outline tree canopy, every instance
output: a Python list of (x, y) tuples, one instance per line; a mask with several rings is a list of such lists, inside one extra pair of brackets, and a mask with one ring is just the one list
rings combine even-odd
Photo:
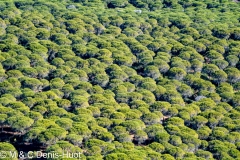
[(0, 139), (0, 154), (4, 151), (36, 151), (41, 150), (47, 153), (68, 151), (70, 153), (81, 152), (81, 159), (88, 160), (133, 160), (190, 159), (240, 159), (240, 153), (240, 60), (240, 2), (229, 0), (204, 1), (194, 0), (76, 0), (1, 0), (0, 5)]

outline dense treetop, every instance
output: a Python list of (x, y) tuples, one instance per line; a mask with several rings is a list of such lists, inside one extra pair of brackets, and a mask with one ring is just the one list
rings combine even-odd
[(0, 141), (0, 151), (19, 150), (29, 148), (35, 151), (40, 149), (47, 153), (52, 152), (81, 152), (81, 158), (85, 160), (162, 160), (182, 159), (187, 160), (240, 159), (240, 22), (240, 3), (227, 0), (74, 0), (0, 0)]

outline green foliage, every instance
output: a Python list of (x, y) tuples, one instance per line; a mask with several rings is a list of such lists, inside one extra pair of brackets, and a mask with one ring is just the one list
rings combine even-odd
[(1, 153), (5, 154), (3, 155), (5, 159), (9, 159), (10, 160), (10, 159), (15, 160), (17, 160), (18, 154), (15, 155), (17, 156), (11, 156), (15, 154), (16, 151), (17, 153), (17, 151), (13, 145), (9, 143), (5, 142), (1, 142), (0, 145), (0, 149)]
[(17, 0), (7, 1), (0, 1), (0, 120), (1, 138), (0, 151), (16, 150), (11, 144), (19, 150), (23, 148), (40, 149), (47, 153), (54, 152), (81, 152), (81, 159), (120, 159), (133, 160), (150, 159), (154, 160), (169, 159), (239, 159), (240, 138), (239, 133), (240, 79), (239, 62), (240, 54), (239, 3), (228, 0), (211, 1), (173, 0), (65, 0), (35, 1)]

